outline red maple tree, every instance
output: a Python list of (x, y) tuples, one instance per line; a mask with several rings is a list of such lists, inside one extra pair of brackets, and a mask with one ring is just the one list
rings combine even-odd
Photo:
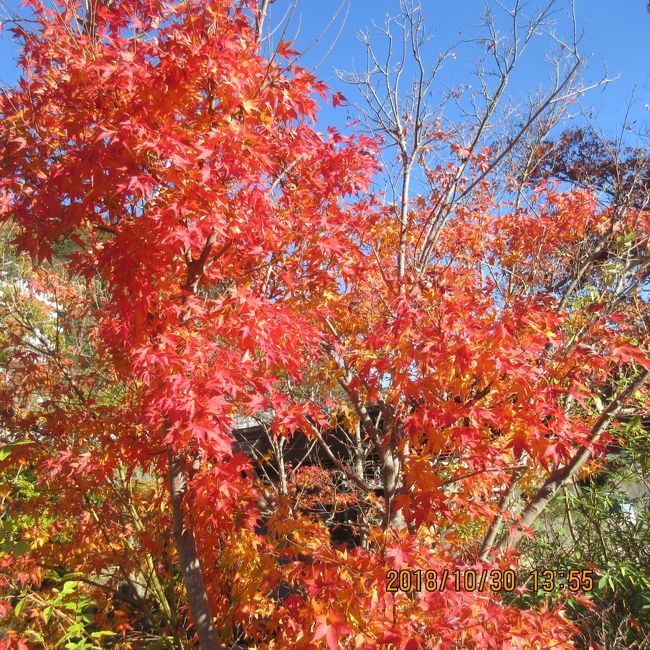
[[(53, 643), (71, 624), (52, 599), (49, 571), (80, 576), (77, 588), (97, 602), (96, 624), (134, 648), (146, 637), (142, 621), (175, 647), (227, 648), (236, 643), (272, 648), (518, 648), (572, 647), (575, 631), (560, 609), (520, 609), (489, 586), (475, 591), (451, 579), (419, 593), (387, 592), (387, 570), (436, 571), (436, 578), (515, 569), (514, 547), (549, 501), (602, 447), (621, 408), (645, 398), (647, 303), (640, 292), (646, 267), (634, 263), (648, 247), (648, 212), (600, 205), (588, 191), (561, 192), (548, 183), (534, 187), (529, 210), (496, 200), (496, 182), (482, 176), (491, 153), (454, 149), (466, 178), (480, 188), (432, 234), (431, 221), (451, 176), (448, 169), (430, 170), (430, 179), (444, 189), (408, 203), (400, 219), (370, 191), (379, 140), (316, 130), (317, 97), (328, 99), (326, 86), (297, 64), (290, 44), (281, 42), (270, 59), (258, 52), (263, 14), (253, 3), (224, 1), (98, 3), (84, 15), (72, 1), (48, 7), (34, 0), (32, 24), (14, 30), (23, 43), (20, 82), (2, 95), (0, 214), (16, 246), (39, 266), (28, 270), (6, 321), (11, 324), (3, 344), (2, 425), (8, 436), (3, 468), (32, 473), (32, 491), (11, 499), (18, 540), (2, 558), (3, 584), (32, 590), (2, 611), (14, 627), (4, 645), (20, 648), (21, 638)], [(248, 457), (232, 444), (237, 417), (271, 414), (268, 432), (277, 445), (300, 432), (319, 446), (334, 469), (297, 473), (261, 507), (264, 485)], [(333, 544), (326, 524), (296, 502), (298, 492), (314, 487), (328, 504), (353, 503), (364, 522), (363, 542), (354, 548)], [(327, 438), (334, 425), (346, 436), (349, 454), (336, 454)], [(611, 266), (626, 259), (625, 287), (608, 280)], [(130, 606), (116, 604), (119, 585), (131, 585)], [(67, 635), (78, 643), (86, 632), (76, 629)]]

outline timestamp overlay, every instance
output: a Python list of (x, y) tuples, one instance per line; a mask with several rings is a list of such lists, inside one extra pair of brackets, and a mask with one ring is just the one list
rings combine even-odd
[(425, 591), (430, 592), (450, 590), (456, 591), (479, 592), (489, 591), (494, 592), (512, 592), (519, 587), (527, 587), (535, 592), (541, 591), (550, 593), (556, 590), (567, 590), (571, 592), (590, 592), (594, 586), (594, 571), (575, 569), (534, 569), (524, 573), (509, 569), (478, 569), (467, 568), (450, 570), (418, 569), (391, 569), (386, 572), (386, 591), (392, 593)]

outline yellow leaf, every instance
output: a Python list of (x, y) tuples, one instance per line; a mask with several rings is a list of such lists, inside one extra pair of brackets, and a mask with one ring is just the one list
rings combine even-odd
[(254, 102), (250, 100), (242, 100), (242, 107), (244, 111), (248, 114), (250, 114), (256, 109), (255, 102)]

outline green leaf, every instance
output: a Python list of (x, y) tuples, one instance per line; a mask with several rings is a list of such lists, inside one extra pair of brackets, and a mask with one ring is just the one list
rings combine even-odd
[(12, 553), (16, 556), (20, 556), (24, 555), (29, 552), (31, 547), (29, 542), (23, 541), (19, 541), (13, 546)]
[(25, 595), (18, 603), (14, 609), (14, 612), (16, 616), (20, 616), (21, 613), (24, 606), (26, 602), (27, 598)]
[(641, 421), (641, 417), (637, 415), (636, 415), (625, 425), (625, 429), (628, 433), (637, 429), (640, 425)]
[(62, 591), (61, 593), (65, 595), (71, 594), (75, 592), (79, 583), (77, 582), (79, 581), (70, 581), (70, 580), (64, 582)]
[(45, 646), (45, 640), (43, 636), (37, 631), (33, 630), (25, 630), (26, 635), (30, 641), (38, 642)]

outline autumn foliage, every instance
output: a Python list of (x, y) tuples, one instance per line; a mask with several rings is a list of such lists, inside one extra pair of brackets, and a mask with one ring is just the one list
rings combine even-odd
[[(523, 208), (483, 175), (492, 152), (457, 151), (429, 175), (435, 191), (410, 201), (405, 228), (375, 185), (382, 139), (322, 129), (315, 120), (319, 101), (343, 101), (298, 64), (290, 43), (280, 43), (271, 58), (261, 56), (253, 2), (138, 0), (98, 4), (85, 15), (73, 2), (30, 3), (35, 22), (13, 30), (22, 42), (21, 81), (0, 97), (0, 220), (19, 255), (5, 283), (0, 340), (0, 463), (6, 540), (0, 558), (2, 648), (53, 647), (62, 637), (74, 647), (139, 648), (161, 638), (167, 647), (262, 648), (571, 648), (580, 634), (559, 606), (522, 608), (512, 596), (488, 589), (387, 593), (386, 570), (399, 568), (445, 571), (517, 568), (516, 546), (554, 492), (616, 438), (618, 413), (647, 404), (647, 292), (644, 299), (650, 215), (643, 207), (600, 203), (589, 189), (559, 187), (548, 175), (523, 188), (531, 200)], [(268, 436), (277, 443), (301, 434), (322, 451), (329, 468), (288, 466), (285, 487), (268, 480), (232, 436), (238, 418), (268, 415)], [(432, 218), (461, 163), (468, 186), (478, 178), (476, 189), (432, 232)], [(355, 509), (363, 541), (335, 544), (323, 511)], [(346, 436), (349, 454), (332, 454), (326, 437), (334, 426)], [(85, 619), (67, 604), (86, 599)], [(197, 606), (209, 612), (215, 624), (199, 618)], [(68, 596), (55, 581), (67, 576)]]

